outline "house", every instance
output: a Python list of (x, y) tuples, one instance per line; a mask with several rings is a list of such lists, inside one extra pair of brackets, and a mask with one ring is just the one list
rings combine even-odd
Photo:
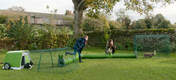
[(0, 10), (0, 15), (4, 15), (9, 17), (7, 18), (18, 18), (20, 16), (27, 16), (28, 20), (30, 24), (38, 25), (47, 24), (59, 26), (69, 26), (73, 24), (73, 16), (68, 16), (60, 14), (52, 14), (46, 13), (30, 12), (24, 12), (16, 11), (4, 10)]

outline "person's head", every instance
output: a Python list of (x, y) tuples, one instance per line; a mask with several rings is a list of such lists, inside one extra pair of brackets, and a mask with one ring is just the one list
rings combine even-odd
[(88, 35), (85, 35), (84, 37), (87, 42), (88, 40)]
[(113, 46), (113, 40), (111, 38), (109, 41), (109, 45)]

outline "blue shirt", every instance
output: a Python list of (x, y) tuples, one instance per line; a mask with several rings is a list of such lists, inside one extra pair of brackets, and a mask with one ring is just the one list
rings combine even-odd
[(77, 39), (75, 44), (73, 48), (73, 49), (77, 49), (76, 50), (81, 52), (82, 50), (85, 46), (86, 39), (84, 38), (81, 38)]

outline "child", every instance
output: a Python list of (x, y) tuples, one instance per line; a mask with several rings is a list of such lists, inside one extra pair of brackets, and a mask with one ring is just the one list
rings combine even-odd
[(115, 52), (116, 46), (115, 48), (114, 43), (112, 39), (111, 39), (107, 42), (106, 47), (105, 53), (108, 54), (114, 54)]
[(81, 53), (83, 49), (87, 43), (88, 39), (88, 35), (87, 34), (84, 38), (80, 38), (77, 40), (76, 41), (76, 42), (73, 48), (74, 49), (74, 53), (72, 54), (76, 55), (77, 51), (79, 55), (79, 62), (81, 63), (82, 62), (81, 57)]

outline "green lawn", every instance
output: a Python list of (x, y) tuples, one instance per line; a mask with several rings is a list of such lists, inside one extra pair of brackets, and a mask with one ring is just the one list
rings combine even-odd
[[(168, 57), (161, 57), (145, 58), (141, 57), (137, 59), (86, 59), (82, 60), (85, 62), (79, 64), (77, 63), (68, 65), (62, 68), (54, 67), (53, 71), (47, 71), (49, 67), (41, 68), (47, 70), (42, 70), (39, 72), (37, 72), (36, 67), (37, 67), (36, 63), (38, 62), (39, 54), (35, 53), (32, 53), (31, 56), (35, 63), (34, 68), (31, 70), (17, 70), (19, 71), (11, 70), (6, 71), (1, 69), (0, 70), (0, 80), (176, 80), (176, 55), (172, 54), (172, 56)], [(97, 48), (92, 48), (90, 49), (85, 49), (85, 51), (83, 51), (84, 54), (89, 53), (97, 53), (101, 54), (104, 53), (104, 50)], [(4, 55), (5, 54), (0, 53), (0, 62), (2, 62)], [(43, 62), (46, 60), (50, 59), (50, 57), (41, 57), (44, 59)], [(119, 52), (130, 53), (132, 52), (130, 51), (117, 51)], [(54, 61), (55, 64), (58, 61)], [(52, 65), (50, 64), (45, 64), (48, 65)], [(52, 56), (56, 56), (58, 55), (54, 55)], [(48, 55), (47, 53), (46, 56)], [(56, 60), (58, 59), (53, 59)]]

